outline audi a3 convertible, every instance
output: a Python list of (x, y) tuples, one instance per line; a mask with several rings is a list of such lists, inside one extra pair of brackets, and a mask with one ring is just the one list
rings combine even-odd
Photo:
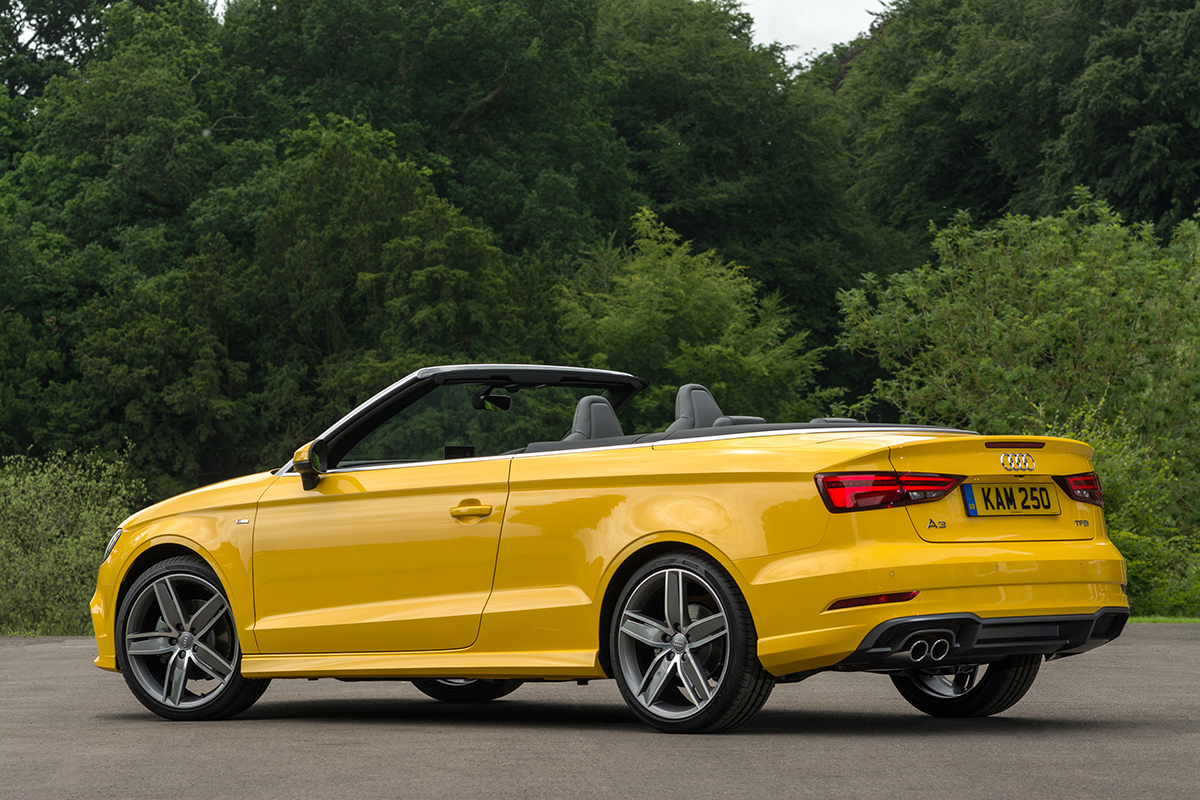
[(442, 701), (477, 702), (503, 697), (527, 681), (615, 679), (633, 714), (664, 732), (713, 732), (741, 726), (759, 710), (775, 686), (829, 671), (885, 674), (916, 709), (940, 717), (975, 717), (999, 713), (1023, 698), (1044, 662), (1086, 652), (1119, 636), (1128, 617), (1124, 561), (1106, 535), (1101, 488), (1086, 444), (1059, 438), (984, 435), (962, 430), (827, 418), (792, 424), (726, 414), (700, 384), (679, 388), (673, 424), (656, 433), (625, 433), (618, 416), (648, 382), (621, 372), (553, 366), (474, 365), (423, 368), (382, 391), (303, 447), (281, 468), (199, 489), (135, 513), (113, 536), (100, 569), (91, 609), (102, 669), (121, 672), (138, 701), (163, 718), (182, 720), (228, 718), (252, 706), (273, 678), (396, 679)]

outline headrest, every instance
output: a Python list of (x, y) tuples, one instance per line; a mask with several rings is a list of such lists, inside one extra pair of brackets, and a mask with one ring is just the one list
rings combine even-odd
[(564, 441), (583, 439), (597, 439), (623, 436), (624, 435), (614, 410), (607, 399), (598, 395), (590, 395), (581, 399), (576, 408), (571, 432), (565, 437)]

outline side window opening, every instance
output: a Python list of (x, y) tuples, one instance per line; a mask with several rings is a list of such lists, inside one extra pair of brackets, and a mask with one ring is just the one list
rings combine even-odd
[(600, 389), (551, 386), (492, 386), (476, 384), (442, 384), (402, 408), (360, 438), (336, 464), (339, 469), (391, 464), (496, 456), (521, 450), (531, 442), (558, 440), (570, 430), (576, 405), (583, 396), (600, 393)]

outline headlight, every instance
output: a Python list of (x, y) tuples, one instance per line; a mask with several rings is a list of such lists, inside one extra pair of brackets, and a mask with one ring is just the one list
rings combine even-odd
[(117, 542), (123, 532), (123, 529), (118, 528), (107, 544), (102, 560), (102, 562), (106, 560), (111, 553)]

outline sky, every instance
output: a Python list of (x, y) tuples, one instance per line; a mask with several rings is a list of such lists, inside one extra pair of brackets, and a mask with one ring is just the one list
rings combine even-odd
[(777, 41), (785, 45), (796, 45), (790, 53), (790, 60), (795, 62), (829, 50), (833, 44), (848, 42), (868, 30), (873, 20), (870, 12), (881, 12), (884, 8), (883, 0), (742, 0), (743, 7), (755, 20), (755, 42), (763, 44)]

